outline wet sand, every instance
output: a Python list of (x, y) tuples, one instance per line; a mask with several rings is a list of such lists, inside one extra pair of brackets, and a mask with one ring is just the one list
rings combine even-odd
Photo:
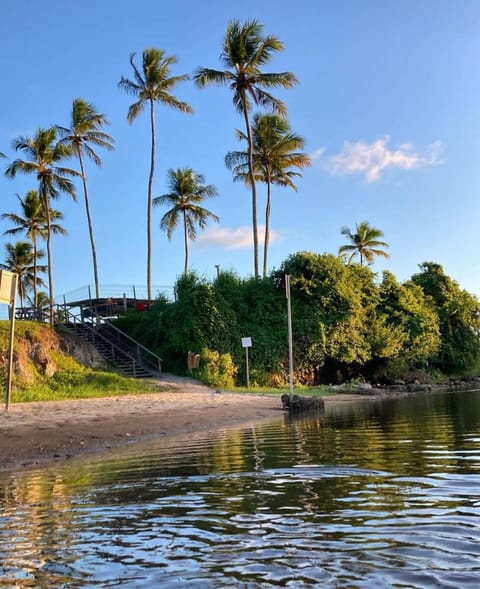
[[(13, 404), (7, 413), (4, 408), (0, 409), (0, 470), (11, 470), (30, 467), (47, 462), (63, 460), (89, 452), (102, 452), (114, 447), (157, 437), (217, 430), (230, 425), (281, 418), (283, 412), (279, 395), (266, 395), (220, 392), (183, 378), (164, 376), (160, 384), (169, 386), (170, 391), (140, 395), (126, 395), (104, 398)], [(326, 398), (327, 404), (368, 400), (366, 396), (342, 394)]]

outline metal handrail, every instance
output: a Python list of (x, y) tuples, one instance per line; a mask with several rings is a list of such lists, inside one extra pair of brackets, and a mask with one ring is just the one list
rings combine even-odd
[(149, 358), (147, 361), (151, 366), (155, 366), (159, 373), (162, 371), (161, 365), (162, 359), (157, 355), (127, 334), (111, 323), (107, 319), (103, 325), (108, 325), (109, 328), (113, 329), (115, 333), (118, 337), (120, 341), (125, 340), (134, 345), (137, 353), (138, 360), (141, 361), (142, 359), (140, 352), (141, 349)]
[(123, 349), (100, 333), (99, 333), (97, 329), (87, 323), (80, 320), (77, 316), (70, 312), (71, 311), (66, 310), (66, 319), (72, 319), (75, 327), (77, 326), (77, 324), (87, 328), (91, 332), (94, 339), (98, 338), (107, 344), (112, 347), (112, 355), (115, 359), (115, 349), (117, 352), (117, 357), (119, 353), (128, 358), (132, 363), (133, 376), (136, 376), (137, 370), (137, 364), (140, 364), (140, 360), (138, 360), (128, 352)]

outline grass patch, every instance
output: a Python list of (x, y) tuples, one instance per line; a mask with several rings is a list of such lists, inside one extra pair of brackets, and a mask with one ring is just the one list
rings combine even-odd
[[(280, 396), (285, 393), (289, 393), (289, 387), (262, 387), (256, 386), (249, 389), (246, 387), (238, 387), (224, 388), (223, 390), (236, 393), (265, 394), (277, 395)], [(330, 394), (334, 394), (339, 391), (331, 391), (328, 385), (315, 387), (299, 386), (295, 385), (293, 393), (305, 396), (324, 396)]]
[(12, 393), (12, 402), (52, 401), (87, 398), (97, 398), (129, 394), (141, 394), (166, 391), (170, 390), (168, 386), (161, 385), (154, 381), (124, 377), (116, 373), (77, 368), (73, 370), (64, 370), (57, 373), (46, 382), (20, 389), (14, 389)]

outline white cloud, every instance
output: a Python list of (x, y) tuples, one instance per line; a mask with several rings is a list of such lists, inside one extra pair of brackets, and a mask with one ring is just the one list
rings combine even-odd
[[(395, 149), (390, 149), (388, 145), (390, 138), (388, 135), (370, 144), (361, 141), (354, 143), (345, 140), (341, 151), (336, 155), (321, 159), (323, 167), (335, 175), (363, 174), (367, 182), (375, 182), (381, 179), (383, 172), (389, 168), (397, 168), (405, 170), (410, 170), (443, 163), (441, 157), (443, 146), (439, 140), (428, 145), (423, 152), (416, 150), (412, 143), (405, 143), (397, 145)], [(323, 153), (321, 149), (316, 151), (317, 157), (321, 157)]]
[[(252, 228), (248, 226), (243, 226), (238, 228), (222, 227), (217, 227), (207, 230), (198, 237), (196, 243), (202, 247), (219, 247), (231, 250), (234, 249), (245, 249), (253, 246), (253, 235)], [(258, 234), (259, 242), (263, 244), (265, 229), (264, 225), (258, 225)], [(270, 244), (278, 240), (279, 236), (278, 232), (270, 231)]]

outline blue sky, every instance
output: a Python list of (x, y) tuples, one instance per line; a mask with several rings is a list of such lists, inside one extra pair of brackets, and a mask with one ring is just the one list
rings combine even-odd
[[(0, 150), (13, 159), (12, 138), (55, 124), (68, 125), (72, 100), (78, 96), (94, 104), (112, 123), (106, 130), (116, 139), (116, 151), (99, 153), (103, 160), (102, 168), (87, 167), (98, 252), (100, 280), (103, 285), (146, 284), (146, 197), (149, 162), (149, 120), (145, 113), (130, 126), (125, 117), (133, 98), (117, 87), (121, 76), (131, 77), (130, 54), (154, 46), (179, 59), (172, 74), (192, 73), (198, 66), (222, 69), (218, 58), (224, 33), (230, 19), (259, 19), (266, 33), (280, 37), (285, 47), (264, 70), (294, 72), (301, 84), (290, 90), (275, 93), (288, 105), (291, 128), (306, 139), (305, 150), (313, 156), (313, 165), (298, 181), (298, 191), (274, 188), (271, 226), (275, 235), (270, 250), (270, 268), (278, 267), (289, 254), (303, 250), (335, 253), (344, 241), (340, 228), (364, 220), (383, 230), (391, 258), (374, 262), (374, 271), (390, 270), (401, 280), (407, 280), (424, 260), (438, 262), (465, 289), (480, 295), (480, 67), (480, 2), (476, 0), (305, 0), (297, 5), (281, 0), (230, 2), (223, 0), (179, 0), (175, 2), (107, 0), (23, 0), (2, 6), (0, 67), (2, 72)], [(155, 195), (166, 193), (167, 169), (188, 165), (217, 187), (220, 196), (207, 204), (222, 219), (219, 225), (212, 224), (191, 247), (191, 268), (203, 276), (214, 277), (216, 264), (245, 276), (253, 274), (250, 192), (233, 181), (223, 162), (226, 152), (239, 148), (233, 130), (244, 127), (242, 119), (234, 109), (229, 89), (216, 87), (197, 90), (191, 81), (178, 85), (174, 95), (192, 105), (194, 116), (158, 107)], [(81, 189), (78, 185), (78, 205), (64, 196), (55, 204), (64, 214), (68, 237), (53, 238), (55, 294), (60, 295), (94, 282)], [(180, 228), (169, 242), (158, 226), (163, 211), (154, 209), (153, 285), (172, 285), (183, 268), (183, 244)], [(1, 212), (18, 210), (15, 195), (36, 187), (33, 178), (6, 179), (0, 176)], [(259, 219), (263, 219), (264, 189), (259, 186)], [(3, 220), (0, 231), (9, 228)]]

